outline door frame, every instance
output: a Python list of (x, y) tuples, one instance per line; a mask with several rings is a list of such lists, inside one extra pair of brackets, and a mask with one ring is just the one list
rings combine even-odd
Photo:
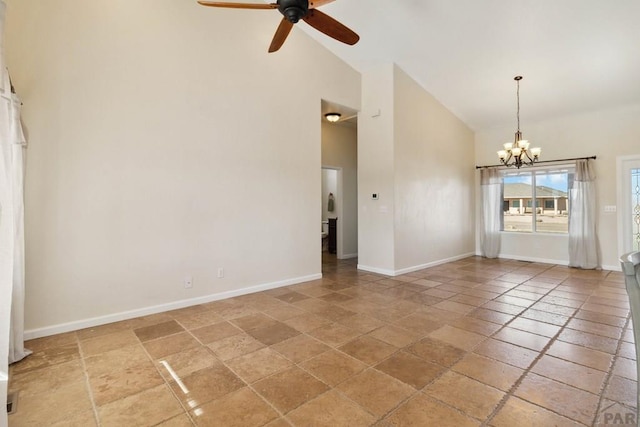
[(631, 230), (630, 200), (628, 196), (631, 190), (628, 178), (628, 174), (631, 169), (640, 168), (640, 154), (635, 155), (618, 156), (616, 161), (617, 165), (617, 215), (618, 247), (619, 256), (630, 251), (628, 236), (630, 236)]

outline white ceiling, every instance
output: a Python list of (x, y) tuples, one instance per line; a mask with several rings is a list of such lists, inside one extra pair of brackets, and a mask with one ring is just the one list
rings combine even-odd
[(640, 102), (640, 0), (406, 0), (384, 1), (360, 0), (339, 0), (322, 6), (321, 10), (342, 22), (362, 36), (360, 42), (354, 46), (344, 45), (318, 32), (302, 22), (298, 26), (359, 71), (383, 62), (394, 62), (474, 130), (516, 123), (516, 84), (512, 77), (521, 74), (521, 119), (523, 129), (526, 123), (584, 111), (601, 109)]

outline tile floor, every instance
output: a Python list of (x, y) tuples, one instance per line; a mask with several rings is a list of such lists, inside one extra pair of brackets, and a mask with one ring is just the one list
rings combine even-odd
[(363, 426), (592, 426), (635, 417), (636, 389), (635, 351), (622, 273), (602, 271), (582, 271), (559, 266), (473, 257), (393, 278), (357, 271), (355, 260), (338, 261), (327, 256), (323, 262), (324, 279), (27, 342), (34, 354), (11, 367), (10, 389), (20, 391), (16, 413), (8, 417), (11, 426)]

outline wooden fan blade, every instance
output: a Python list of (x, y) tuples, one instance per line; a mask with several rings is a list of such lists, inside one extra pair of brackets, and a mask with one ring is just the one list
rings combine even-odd
[(207, 1), (201, 0), (197, 2), (201, 5), (211, 7), (233, 8), (244, 9), (277, 9), (278, 7), (277, 3), (265, 4), (267, 3), (256, 3), (258, 4), (250, 3), (221, 2)]
[(309, 9), (314, 9), (318, 7), (320, 7), (324, 5), (336, 1), (334, 0), (309, 0)]
[(303, 17), (303, 20), (316, 29), (329, 36), (348, 45), (355, 45), (359, 40), (359, 36), (354, 32), (333, 18), (316, 9), (310, 10), (307, 15)]
[(288, 36), (294, 24), (287, 19), (283, 18), (280, 23), (277, 29), (270, 46), (268, 52), (272, 53), (280, 49), (283, 44)]

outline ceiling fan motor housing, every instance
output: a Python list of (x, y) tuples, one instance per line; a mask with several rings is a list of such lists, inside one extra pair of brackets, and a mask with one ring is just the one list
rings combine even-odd
[(285, 16), (288, 21), (295, 24), (302, 18), (307, 15), (309, 2), (308, 0), (277, 0), (278, 10)]

